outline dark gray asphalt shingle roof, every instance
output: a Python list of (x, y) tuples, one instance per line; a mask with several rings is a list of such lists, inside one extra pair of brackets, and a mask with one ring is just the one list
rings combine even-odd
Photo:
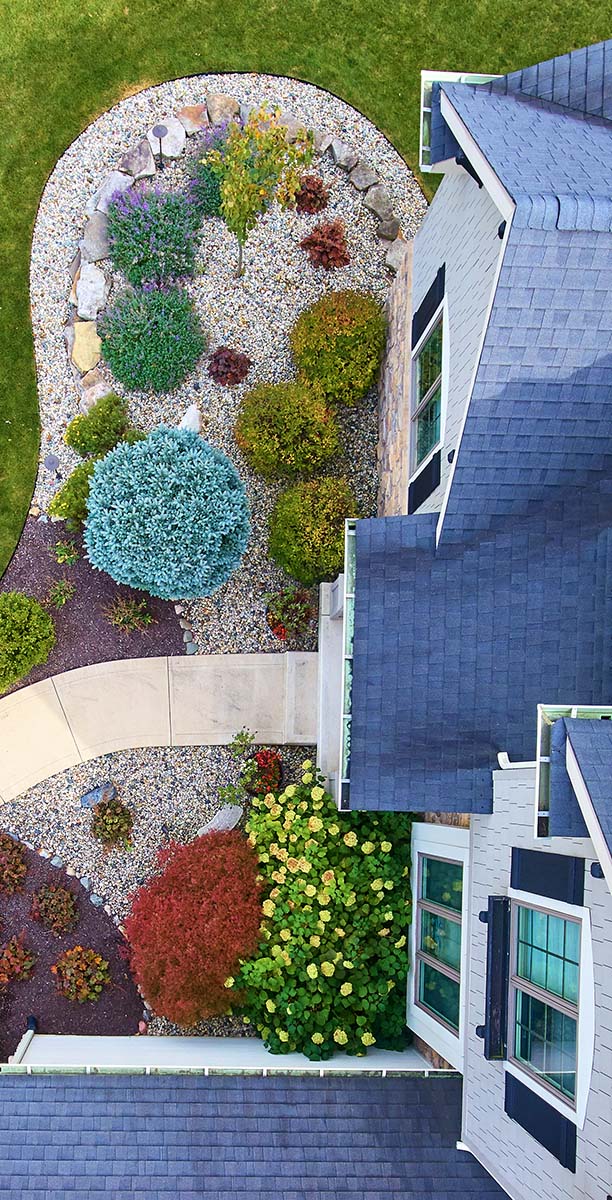
[[(554, 734), (559, 730), (558, 743), (563, 742), (562, 758), (565, 762), (565, 744), (567, 739), (572, 747), (596, 817), (607, 845), (612, 856), (612, 722), (585, 718), (565, 718), (555, 723)], [(582, 825), (582, 836), (586, 835), (586, 827), (582, 818), (578, 802), (572, 790), (569, 798), (562, 770), (558, 768), (551, 773), (551, 804), (550, 811), (551, 833), (562, 836), (579, 835)]]
[(15, 1200), (49, 1200), (53, 1197), (107, 1200), (179, 1200), (193, 1196), (225, 1198), (247, 1195), (253, 1200), (334, 1200), (339, 1196), (357, 1200), (388, 1200), (389, 1196), (452, 1200), (504, 1200), (505, 1194), (471, 1155), (454, 1148), (460, 1133), (461, 1080), (457, 1078), (287, 1078), (152, 1076), (60, 1076), (0, 1077), (0, 1143), (2, 1147), (2, 1195)]

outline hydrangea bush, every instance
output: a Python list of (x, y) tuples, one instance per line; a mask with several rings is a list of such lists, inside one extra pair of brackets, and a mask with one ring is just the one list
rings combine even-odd
[(88, 502), (88, 516), (85, 527), (85, 544), (90, 562), (116, 581), (165, 599), (190, 598), (209, 595), (224, 583), (239, 564), (249, 536), (248, 506), (244, 487), (231, 460), (190, 430), (160, 426), (144, 441), (131, 446), (121, 443), (95, 466)]
[(142, 191), (132, 187), (127, 192), (113, 196), (108, 209), (108, 231), (111, 262), (134, 285), (193, 275), (195, 269), (197, 216), (195, 209), (188, 196), (180, 193), (163, 193), (152, 190)]
[(128, 388), (162, 393), (170, 391), (183, 381), (206, 350), (207, 343), (191, 300), (185, 290), (176, 286), (158, 286), (148, 284), (139, 289), (124, 292), (98, 323), (103, 355), (114, 375)]
[(408, 962), (410, 817), (396, 813), (339, 813), (320, 776), (306, 760), (300, 784), (289, 784), (282, 793), (255, 800), (247, 826), (250, 843), (256, 848), (264, 887), (262, 938), (257, 955), (243, 963), (237, 976), (226, 981), (227, 988), (244, 990), (244, 1009), (272, 1053), (302, 1052), (313, 1060), (326, 1059), (339, 1049), (362, 1056), (373, 1045), (399, 1049), (404, 1043)]

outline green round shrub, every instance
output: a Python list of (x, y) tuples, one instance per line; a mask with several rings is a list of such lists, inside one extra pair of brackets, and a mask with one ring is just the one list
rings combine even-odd
[(342, 569), (344, 558), (344, 536), (346, 519), (357, 515), (356, 499), (345, 479), (327, 478), (297, 484), (281, 494), (270, 517), (269, 530), (269, 552), (286, 573), (306, 586), (311, 586), (324, 580), (334, 578)]
[(171, 391), (183, 381), (207, 349), (207, 343), (191, 301), (186, 291), (176, 286), (168, 287), (147, 287), (123, 293), (98, 325), (104, 358), (117, 378), (128, 388), (161, 393)]
[(330, 402), (352, 405), (373, 386), (377, 378), (385, 342), (385, 319), (380, 305), (370, 296), (351, 290), (344, 290), (327, 294), (300, 315), (293, 327), (290, 336), (291, 348), (298, 371), (306, 379), (319, 384)]
[(55, 628), (51, 617), (37, 600), (18, 592), (2, 592), (0, 596), (0, 692), (4, 692), (15, 683), (24, 678), (33, 667), (46, 662), (55, 642)]
[(97, 459), (89, 458), (78, 465), (50, 501), (48, 509), (49, 515), (65, 520), (73, 527), (82, 524), (87, 515), (87, 507), (91, 478)]
[(206, 160), (194, 157), (188, 167), (190, 177), (187, 192), (187, 196), (194, 206), (197, 215), (201, 218), (221, 215), (221, 180)]
[(195, 237), (197, 220), (194, 206), (186, 195), (143, 190), (133, 189), (115, 196), (108, 206), (108, 232), (111, 260), (114, 266), (123, 273), (128, 281), (135, 285), (172, 279), (187, 275), (193, 275), (195, 267), (196, 245)]
[(247, 393), (242, 400), (235, 430), (236, 441), (252, 468), (267, 479), (278, 477), (294, 478), (299, 475), (313, 475), (340, 451), (336, 421), (321, 391), (299, 382), (269, 383), (260, 384)]
[(64, 435), (64, 441), (82, 457), (104, 455), (123, 439), (128, 429), (127, 402), (116, 394), (110, 393), (97, 401), (86, 414), (79, 413), (69, 424)]

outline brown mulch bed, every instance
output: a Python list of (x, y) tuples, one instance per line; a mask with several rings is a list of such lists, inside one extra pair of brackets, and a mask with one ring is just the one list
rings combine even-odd
[[(47, 662), (31, 671), (26, 678), (9, 691), (37, 682), (64, 671), (94, 663), (123, 659), (184, 654), (182, 631), (173, 604), (116, 584), (107, 574), (94, 570), (82, 554), (74, 565), (57, 564), (52, 548), (59, 540), (74, 541), (82, 552), (81, 537), (66, 532), (63, 523), (46, 523), (30, 518), (26, 523), (19, 545), (0, 584), (0, 591), (20, 591), (43, 601), (53, 581), (64, 578), (75, 584), (76, 594), (61, 609), (49, 608), (56, 627), (56, 644)], [(155, 622), (142, 632), (126, 633), (115, 628), (104, 615), (104, 611), (118, 595), (145, 600)]]
[[(26, 981), (12, 980), (0, 997), (0, 1061), (5, 1061), (13, 1053), (26, 1029), (28, 1016), (36, 1016), (39, 1034), (130, 1035), (136, 1033), (143, 1011), (143, 1002), (130, 975), (125, 954), (126, 943), (111, 919), (103, 910), (94, 907), (80, 884), (34, 852), (25, 849), (28, 866), (23, 892), (10, 895), (0, 892), (0, 945), (4, 946), (13, 936), (24, 932), (24, 944), (36, 953), (37, 958), (32, 978)], [(104, 989), (98, 1002), (79, 1003), (68, 1000), (58, 993), (50, 968), (65, 950), (76, 945), (93, 948), (110, 963), (111, 985)], [(55, 936), (30, 915), (33, 893), (46, 883), (57, 883), (69, 888), (77, 898), (79, 923), (70, 934)]]

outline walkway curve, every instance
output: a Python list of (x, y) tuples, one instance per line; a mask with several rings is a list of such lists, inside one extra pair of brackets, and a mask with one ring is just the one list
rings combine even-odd
[(145, 658), (100, 663), (72, 670), (24, 688), (0, 701), (0, 800), (9, 801), (58, 772), (110, 752), (141, 747), (227, 744), (244, 724), (256, 734), (258, 743), (315, 745), (317, 739), (318, 653), (287, 652), (278, 654), (248, 654)]

